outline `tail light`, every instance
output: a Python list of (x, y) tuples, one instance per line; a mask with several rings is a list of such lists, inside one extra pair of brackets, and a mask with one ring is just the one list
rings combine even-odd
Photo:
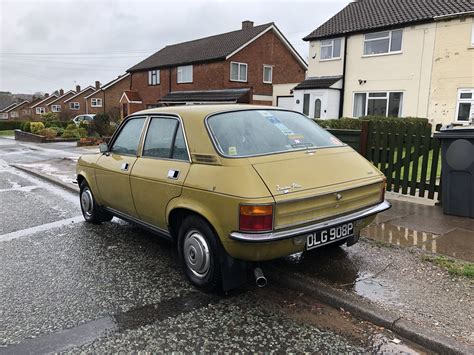
[(273, 205), (241, 205), (239, 212), (239, 230), (244, 231), (253, 231), (257, 232), (268, 231), (272, 230), (273, 226)]
[(386, 177), (384, 177), (383, 182), (381, 186), (380, 197), (380, 201), (383, 202), (385, 198), (385, 193), (387, 184), (386, 179)]

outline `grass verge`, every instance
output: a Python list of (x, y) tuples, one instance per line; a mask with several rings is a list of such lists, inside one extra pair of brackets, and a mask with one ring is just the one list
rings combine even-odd
[(424, 260), (432, 263), (438, 266), (446, 269), (450, 274), (458, 276), (462, 276), (472, 280), (474, 280), (474, 265), (473, 263), (457, 261), (443, 256), (428, 256), (426, 255), (421, 258)]
[(14, 136), (14, 130), (1, 130), (0, 132), (0, 136)]

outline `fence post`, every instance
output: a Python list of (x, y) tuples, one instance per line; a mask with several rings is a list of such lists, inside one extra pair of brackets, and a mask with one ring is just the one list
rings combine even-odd
[(359, 151), (362, 156), (367, 157), (368, 136), (369, 134), (369, 121), (362, 121), (361, 131), (360, 136), (360, 144)]

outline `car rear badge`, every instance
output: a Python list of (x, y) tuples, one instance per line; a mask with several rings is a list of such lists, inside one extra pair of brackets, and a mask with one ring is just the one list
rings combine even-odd
[(335, 196), (336, 200), (339, 201), (343, 198), (343, 195), (340, 193), (336, 193)]
[(302, 187), (302, 186), (296, 183), (292, 183), (291, 185), (287, 186), (283, 186), (277, 185), (276, 188), (277, 191), (281, 191), (285, 194), (286, 194), (295, 189), (298, 189)]

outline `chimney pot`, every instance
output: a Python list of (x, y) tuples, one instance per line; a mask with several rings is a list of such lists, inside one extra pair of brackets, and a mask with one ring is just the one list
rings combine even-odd
[(64, 91), (65, 90), (61, 89), (59, 91), (60, 96), (64, 95)]
[(253, 21), (245, 20), (246, 21), (242, 21), (242, 29), (248, 29), (254, 27), (254, 23)]
[(76, 91), (77, 93), (81, 91), (81, 89), (80, 85), (76, 85)]
[(45, 93), (44, 95), (45, 99), (47, 97), (49, 97), (49, 93)]
[(100, 89), (100, 81), (95, 81), (95, 86), (96, 90)]

